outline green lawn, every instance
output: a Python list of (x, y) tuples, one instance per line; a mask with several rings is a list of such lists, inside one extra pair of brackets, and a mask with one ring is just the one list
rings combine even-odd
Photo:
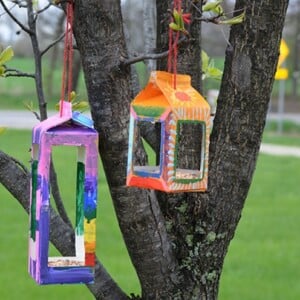
[(299, 230), (300, 226), (299, 185), (299, 177), (300, 159), (285, 157), (276, 157), (264, 155), (260, 155), (252, 186), (243, 213), (241, 221), (234, 239), (231, 244), (225, 263), (220, 290), (220, 300), (234, 299), (253, 300), (289, 300), (300, 299), (300, 287), (299, 283), (300, 273), (300, 241)]
[[(299, 181), (300, 159), (260, 155), (255, 175), (237, 232), (226, 257), (220, 289), (220, 300), (289, 300), (300, 299), (300, 287), (298, 283), (300, 276), (300, 230)], [(1, 299), (17, 300), (22, 299), (62, 299), (67, 300), (94, 299), (83, 285), (45, 286), (37, 286), (27, 273), (27, 248), (28, 218), (18, 202), (0, 185), (0, 197), (3, 203), (0, 224), (3, 234), (0, 244), (0, 281)], [(100, 165), (99, 180), (99, 199), (97, 223), (97, 254), (107, 269), (126, 292), (139, 292), (138, 280), (132, 267), (118, 227), (110, 197), (101, 166)], [(0, 78), (0, 109), (24, 109), (23, 102), (36, 102), (35, 87), (32, 79), (24, 78)], [(56, 149), (54, 158), (59, 176), (63, 179), (62, 191), (67, 209), (74, 217), (74, 192), (75, 154), (73, 149)], [(28, 151), (31, 145), (30, 131), (23, 131), (8, 130), (0, 136), (0, 149), (19, 159), (29, 168), (30, 153)], [(288, 135), (277, 135), (275, 123), (268, 123), (263, 139), (264, 142), (296, 146), (300, 147), (300, 127), (285, 122), (284, 130)], [(57, 69), (54, 74), (55, 89), (52, 93), (46, 92), (49, 108), (53, 109), (59, 99), (61, 76), (61, 70)], [(27, 72), (34, 72), (31, 60), (14, 58), (8, 67), (15, 67)], [(85, 98), (83, 79), (81, 75), (78, 93), (80, 98)], [(47, 90), (47, 73), (49, 66), (46, 60), (44, 66), (44, 81)], [(211, 82), (205, 87), (216, 88), (219, 82)], [(137, 67), (141, 74), (145, 68), (140, 63)], [(222, 62), (217, 59), (216, 64), (221, 66)], [(145, 76), (140, 83), (145, 83)]]
[[(4, 233), (0, 245), (0, 263), (1, 267), (0, 280), (1, 299), (17, 300), (22, 299), (60, 299), (69, 300), (80, 299), (85, 300), (93, 298), (84, 285), (70, 285), (40, 286), (36, 285), (27, 272), (27, 249), (28, 217), (18, 202), (0, 185), (0, 198), (3, 204), (1, 212), (0, 227)], [(105, 180), (102, 168), (100, 165), (99, 176), (99, 189), (97, 217), (97, 254), (106, 268), (120, 285), (123, 288), (128, 292), (132, 292), (139, 293), (139, 287), (137, 278), (131, 264), (118, 227), (109, 192)], [(56, 149), (53, 151), (54, 155), (54, 160), (59, 178), (63, 178), (62, 192), (67, 209), (73, 217), (74, 215), (75, 204), (71, 203), (74, 199), (75, 192), (74, 185), (75, 178), (74, 173), (76, 161), (75, 158), (75, 149), (72, 147), (62, 147), (65, 149)], [(12, 155), (21, 161), (29, 168), (30, 153), (28, 151), (31, 145), (31, 133), (28, 131), (7, 130), (4, 134), (0, 135), (0, 149)]]
[[(24, 109), (24, 106), (23, 102), (28, 102), (32, 101), (36, 104), (36, 95), (34, 82), (32, 78), (12, 77), (0, 78), (0, 109)], [(62, 64), (59, 58), (58, 62), (54, 70), (53, 81), (52, 86), (50, 83), (51, 81), (49, 75), (52, 69), (49, 62), (51, 59), (46, 56), (43, 60), (43, 80), (46, 100), (48, 103), (50, 109), (54, 109), (55, 105), (59, 100), (60, 96), (62, 69), (61, 68)], [(6, 65), (10, 68), (15, 68), (23, 72), (34, 73), (34, 63), (32, 59), (28, 58), (21, 58), (15, 57)], [(220, 80), (206, 79), (203, 84), (204, 88), (204, 96), (209, 89), (220, 89)], [(143, 87), (147, 81), (145, 65), (142, 63), (138, 63), (135, 65), (140, 77), (140, 83)], [(87, 98), (85, 89), (85, 85), (82, 73), (81, 74), (77, 90), (78, 97), (79, 100), (83, 100)], [(224, 58), (220, 57), (213, 58), (215, 66), (222, 70), (224, 66)], [(292, 92), (292, 77), (291, 75), (287, 81), (286, 79), (286, 95), (290, 96)], [(279, 81), (275, 81), (274, 84), (272, 96), (277, 99), (279, 87)], [(289, 74), (292, 74), (292, 67), (290, 66)], [(300, 93), (300, 84), (298, 87), (298, 96)]]
[[(237, 299), (250, 300), (289, 300), (300, 299), (300, 287), (299, 283), (300, 273), (300, 231), (299, 181), (300, 159), (260, 155), (254, 179), (239, 226), (226, 258), (220, 289), (220, 300), (233, 300)], [(21, 295), (23, 300), (32, 299), (94, 299), (83, 285), (43, 286), (37, 286), (27, 273), (27, 244), (28, 218), (19, 204), (0, 186), (0, 198), (3, 204), (0, 224), (3, 234), (0, 246), (0, 261), (1, 269), (0, 276), (1, 298), (12, 300), (19, 300)], [(128, 292), (139, 292), (138, 281), (131, 265), (119, 231), (102, 169), (100, 167), (99, 190), (99, 201), (97, 223), (97, 253), (105, 266), (119, 284)], [(73, 204), (66, 199), (74, 199), (72, 186), (74, 179), (74, 152), (72, 148), (54, 151), (54, 160), (56, 164), (59, 176), (64, 178), (63, 190), (68, 211), (74, 209)], [(30, 131), (23, 131), (8, 130), (0, 136), (0, 149), (10, 153), (29, 167)]]

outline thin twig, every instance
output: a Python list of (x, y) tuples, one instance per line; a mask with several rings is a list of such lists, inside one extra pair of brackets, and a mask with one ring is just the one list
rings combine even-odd
[(34, 115), (38, 121), (41, 121), (41, 119), (39, 115), (36, 111), (31, 111)]
[(51, 6), (54, 5), (50, 2), (49, 1), (48, 5), (47, 5), (43, 8), (37, 11), (36, 13), (39, 14), (43, 13), (45, 11)]
[(72, 228), (72, 224), (68, 216), (62, 201), (61, 195), (59, 189), (57, 177), (53, 162), (51, 157), (50, 168), (50, 181), (52, 194), (54, 199), (57, 210), (64, 222)]
[[(164, 58), (168, 56), (169, 52), (169, 50), (156, 54), (154, 53), (150, 54), (146, 54), (139, 56), (134, 57), (123, 61), (122, 64), (126, 66), (139, 62), (144, 60), (151, 59), (156, 60)], [(182, 37), (174, 47), (179, 45), (183, 42), (187, 40), (186, 37)]]
[[(35, 74), (30, 73), (26, 73), (19, 70), (10, 68), (6, 68), (5, 71), (5, 77), (24, 77), (35, 78)], [(13, 73), (8, 73), (10, 72), (15, 72)]]
[(123, 64), (126, 65), (130, 65), (144, 60), (151, 59), (157, 60), (168, 56), (169, 51), (167, 49), (167, 51), (157, 54), (151, 53), (153, 54), (147, 54), (139, 56), (125, 60)]
[(50, 44), (42, 51), (41, 52), (41, 56), (42, 56), (48, 52), (49, 50), (63, 39), (65, 35), (65, 33), (62, 34), (62, 35), (55, 40)]
[[(9, 8), (8, 9), (8, 10), (12, 10), (17, 4), (12, 4), (14, 5)], [(0, 14), (0, 18), (6, 14), (5, 10), (4, 12)]]
[(216, 15), (218, 16), (215, 16), (211, 18), (202, 18), (204, 17), (194, 18), (194, 20), (195, 20), (208, 23), (219, 24), (219, 21), (220, 15)]
[(34, 33), (34, 32), (30, 30), (30, 29), (26, 27), (16, 18), (14, 16), (4, 3), (3, 0), (0, 0), (0, 2), (2, 6), (5, 11), (15, 23), (17, 23), (21, 28), (23, 30), (30, 35), (33, 35)]

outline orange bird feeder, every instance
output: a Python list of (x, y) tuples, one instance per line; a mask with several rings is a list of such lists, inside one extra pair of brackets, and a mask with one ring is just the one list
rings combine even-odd
[[(176, 74), (176, 79), (172, 73), (158, 71), (151, 72), (151, 74), (148, 84), (136, 97), (131, 103), (130, 112), (129, 144), (128, 151), (127, 180), (127, 185), (170, 192), (204, 191), (207, 189), (208, 173), (208, 157), (210, 126), (210, 106), (206, 101), (191, 85), (191, 78), (187, 75)], [(139, 126), (143, 123), (147, 126), (153, 126), (153, 123), (160, 131), (160, 151), (155, 163), (144, 165), (139, 165), (135, 156), (139, 134)], [(201, 152), (195, 154), (197, 157), (191, 159), (198, 163), (193, 166), (186, 167), (180, 162), (179, 157), (182, 152), (182, 135), (185, 128), (189, 128), (198, 135), (196, 139), (200, 146)], [(174, 78), (176, 81), (176, 90), (174, 87)]]

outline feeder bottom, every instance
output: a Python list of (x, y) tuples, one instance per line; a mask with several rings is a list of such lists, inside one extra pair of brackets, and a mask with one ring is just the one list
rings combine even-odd
[(48, 263), (48, 267), (61, 267), (78, 266), (85, 266), (85, 262), (77, 259), (71, 258), (61, 257), (63, 258), (49, 258)]
[(182, 169), (176, 169), (176, 173), (175, 178), (178, 179), (198, 179), (200, 180), (202, 176), (202, 172), (198, 170)]

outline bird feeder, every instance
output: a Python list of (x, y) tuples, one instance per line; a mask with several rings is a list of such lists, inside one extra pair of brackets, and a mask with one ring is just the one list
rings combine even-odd
[[(71, 103), (62, 101), (63, 116), (58, 114), (40, 123), (34, 127), (32, 137), (32, 168), (30, 214), (29, 255), (29, 272), (38, 284), (73, 283), (92, 283), (94, 279), (95, 251), (95, 239), (97, 194), (98, 136), (91, 120), (78, 112), (72, 112)], [(76, 196), (74, 200), (76, 204), (75, 247), (75, 257), (49, 257), (50, 207), (50, 164), (52, 147), (61, 145), (76, 147), (78, 152)]]
[[(176, 74), (176, 88), (174, 88), (174, 75), (167, 72), (155, 71), (151, 73), (149, 82), (146, 86), (131, 103), (130, 110), (129, 144), (127, 174), (127, 185), (170, 192), (204, 191), (207, 189), (209, 136), (210, 132), (210, 106), (206, 101), (191, 85), (191, 80), (190, 76)], [(152, 165), (140, 165), (135, 155), (138, 143), (139, 133), (139, 126), (142, 124), (150, 127), (154, 124), (159, 128), (160, 134), (160, 149), (156, 164)], [(185, 128), (189, 128), (198, 135), (192, 138), (199, 142), (199, 153), (194, 153), (195, 157), (196, 165), (192, 166), (183, 167), (180, 161), (182, 147), (181, 143)]]

